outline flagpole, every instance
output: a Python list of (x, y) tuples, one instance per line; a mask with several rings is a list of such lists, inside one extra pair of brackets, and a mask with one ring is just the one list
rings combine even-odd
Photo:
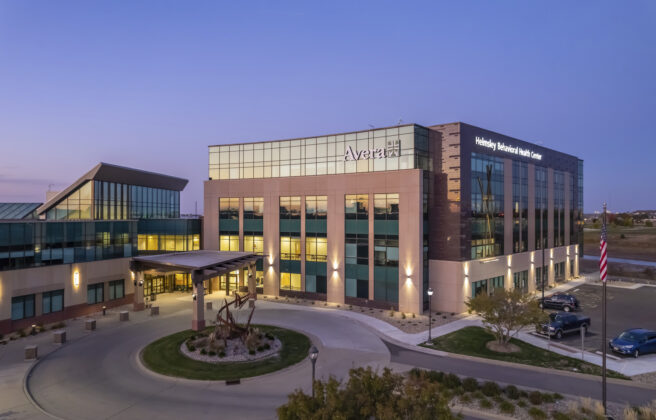
[[(607, 391), (606, 382), (607, 378), (606, 369), (607, 347), (606, 334), (607, 313), (606, 306), (607, 289), (605, 275), (602, 284), (602, 346), (603, 350), (602, 363), (602, 393), (604, 416), (607, 417)], [(605, 202), (603, 205), (603, 229), (606, 230), (606, 217), (607, 207)], [(607, 244), (607, 240), (605, 237), (604, 240)]]

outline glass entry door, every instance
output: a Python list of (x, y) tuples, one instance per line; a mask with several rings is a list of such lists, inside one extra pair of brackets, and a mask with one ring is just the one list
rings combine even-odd
[(220, 276), (220, 282), (219, 286), (220, 290), (224, 290), (228, 295), (232, 291), (238, 289), (239, 275), (239, 270), (234, 271), (229, 273), (230, 274)]

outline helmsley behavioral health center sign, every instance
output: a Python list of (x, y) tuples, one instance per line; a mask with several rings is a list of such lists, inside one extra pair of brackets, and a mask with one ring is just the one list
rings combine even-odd
[(494, 150), (526, 157), (537, 160), (542, 160), (542, 154), (533, 151), (529, 149), (525, 149), (517, 146), (517, 147), (505, 144), (504, 142), (495, 141), (486, 139), (483, 137), (476, 136), (475, 141), (476, 145), (488, 148)]

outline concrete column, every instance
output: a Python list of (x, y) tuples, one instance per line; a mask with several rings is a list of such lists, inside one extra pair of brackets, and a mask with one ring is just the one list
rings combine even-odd
[(248, 290), (250, 294), (254, 296), (255, 300), (256, 298), (256, 267), (255, 263), (253, 263), (248, 266)]
[(244, 250), (244, 228), (243, 230), (244, 222), (244, 201), (243, 197), (239, 197), (239, 210), (238, 215), (239, 237), (239, 250), (242, 251)]
[[(345, 263), (344, 258), (345, 236), (345, 196), (343, 191), (339, 190), (328, 197), (327, 244), (328, 248), (327, 265), (327, 301), (337, 303), (343, 304), (345, 300)], [(337, 270), (333, 270), (336, 266)]]
[(368, 290), (368, 294), (369, 300), (374, 300), (374, 232), (375, 218), (374, 220), (375, 207), (374, 194), (368, 194), (369, 202), (368, 225), (368, 259), (369, 263), (368, 268), (369, 277)]
[(400, 312), (423, 313), (423, 267), (422, 263), (423, 249), (423, 206), (422, 185), (423, 179), (419, 171), (411, 184), (409, 180), (399, 194), (399, 260), (398, 299)]
[(280, 263), (279, 214), (279, 194), (275, 191), (264, 196), (264, 218), (263, 222), (264, 232), (263, 238), (264, 242), (263, 287), (263, 294), (268, 295), (279, 296), (280, 291), (279, 272)]
[(193, 302), (192, 300), (193, 307), (192, 330), (196, 331), (200, 331), (205, 328), (204, 309), (205, 311), (204, 302), (204, 288), (202, 280), (200, 278), (200, 273), (192, 272), (193, 292), (196, 298)]
[(136, 281), (136, 286), (134, 286), (133, 305), (133, 311), (140, 311), (145, 309), (144, 298), (144, 276), (143, 271), (135, 271), (134, 281)]

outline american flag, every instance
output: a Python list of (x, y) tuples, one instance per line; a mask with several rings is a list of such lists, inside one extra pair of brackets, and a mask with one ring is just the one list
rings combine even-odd
[(607, 273), (607, 232), (605, 220), (602, 225), (600, 244), (600, 278), (602, 282), (606, 283)]

